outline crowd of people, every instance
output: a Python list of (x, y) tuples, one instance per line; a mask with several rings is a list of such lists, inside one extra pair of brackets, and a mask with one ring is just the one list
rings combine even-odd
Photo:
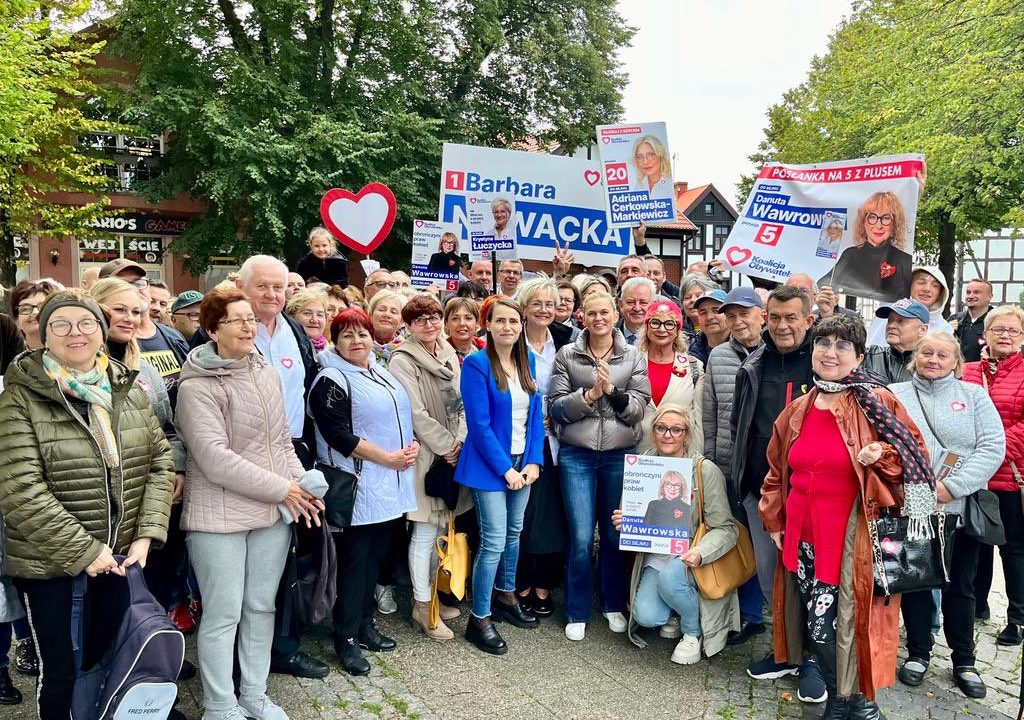
[[(190, 290), (173, 297), (137, 263), (116, 259), (72, 289), (48, 279), (22, 282), (9, 293), (10, 317), (2, 316), (0, 508), (6, 526), (0, 614), (0, 704), (22, 701), (6, 667), (12, 643), (17, 671), (38, 676), (38, 715), (44, 720), (67, 718), (77, 671), (70, 633), (73, 577), (88, 576), (84, 664), (100, 658), (115, 635), (126, 567), (136, 563), (180, 630), (196, 631), (205, 720), (286, 720), (286, 713), (266, 694), (269, 672), (324, 678), (330, 666), (300, 650), (303, 622), (290, 598), (289, 565), (327, 527), (336, 549), (335, 650), (342, 670), (356, 676), (371, 672), (365, 653), (395, 649), (374, 618), (398, 611), (394, 588), (407, 576), (412, 588), (411, 623), (433, 642), (454, 641), (449, 622), (468, 612), (465, 639), (487, 654), (509, 652), (500, 622), (531, 629), (561, 609), (568, 641), (585, 642), (595, 602), (609, 629), (643, 648), (645, 627), (677, 641), (670, 662), (689, 665), (765, 633), (771, 607), (772, 651), (746, 671), (759, 680), (798, 675), (800, 701), (827, 702), (825, 718), (880, 718), (876, 693), (896, 680), (918, 686), (929, 670), (934, 635), (940, 625), (951, 649), (952, 678), (968, 697), (984, 697), (986, 685), (975, 664), (974, 621), (986, 617), (994, 546), (977, 539), (966, 517), (981, 493), (993, 493), (1006, 540), (1000, 547), (1010, 608), (998, 644), (1024, 642), (1024, 519), (1019, 490), (1024, 457), (1024, 311), (1014, 306), (991, 307), (991, 284), (977, 279), (966, 286), (967, 309), (949, 323), (942, 315), (950, 291), (934, 267), (909, 267), (910, 296), (879, 308), (870, 324), (807, 276), (795, 275), (777, 288), (721, 287), (705, 264), (689, 268), (676, 286), (641, 240), (612, 273), (571, 273), (571, 253), (557, 249), (550, 273), (528, 273), (520, 261), (472, 262), (455, 294), (412, 287), (405, 272), (377, 269), (356, 289), (330, 235), (317, 227), (294, 271), (273, 256), (254, 255), (230, 278), (205, 294)], [(885, 512), (924, 522), (939, 508), (956, 524), (948, 583), (938, 592), (923, 590), (889, 598), (874, 593), (871, 524)], [(690, 459), (694, 477), (665, 476), (658, 496), (693, 541), (681, 555), (620, 550), (624, 464), (633, 453)], [(472, 561), (467, 603), (436, 585), (437, 546), (451, 525), (468, 536)], [(752, 550), (757, 573), (711, 596), (693, 572), (722, 561), (740, 545)], [(909, 657), (897, 663), (901, 602)], [(198, 672), (186, 662), (180, 680)]]

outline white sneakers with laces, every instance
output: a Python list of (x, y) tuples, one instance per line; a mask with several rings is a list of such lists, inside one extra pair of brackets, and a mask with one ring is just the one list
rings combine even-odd
[(625, 633), (628, 627), (628, 623), (624, 614), (620, 612), (611, 612), (607, 613), (602, 613), (608, 623), (610, 631), (618, 634)]
[(289, 720), (288, 716), (284, 710), (279, 706), (272, 702), (266, 694), (252, 696), (240, 696), (238, 701), (242, 714), (250, 718), (255, 718), (255, 720)]
[(393, 586), (389, 585), (376, 585), (374, 595), (378, 611), (383, 615), (387, 615), (395, 613), (398, 608), (393, 592)]
[(568, 623), (565, 628), (565, 634), (566, 638), (572, 641), (582, 641), (585, 637), (586, 627), (586, 623), (580, 622), (576, 622), (574, 623)]
[(700, 637), (685, 634), (677, 644), (670, 658), (672, 663), (683, 665), (691, 665), (697, 663), (701, 657), (701, 641)]

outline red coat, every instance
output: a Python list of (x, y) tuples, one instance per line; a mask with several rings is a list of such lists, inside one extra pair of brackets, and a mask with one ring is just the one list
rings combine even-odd
[(962, 380), (987, 387), (988, 392), (1002, 420), (1006, 436), (1006, 456), (1001, 466), (988, 483), (989, 489), (995, 491), (1017, 491), (1017, 484), (1014, 478), (1013, 466), (1024, 475), (1024, 355), (1018, 352), (997, 362), (995, 373), (990, 372), (988, 360), (966, 364)]

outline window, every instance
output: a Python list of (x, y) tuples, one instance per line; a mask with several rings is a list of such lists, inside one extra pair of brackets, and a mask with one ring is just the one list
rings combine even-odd
[(716, 225), (714, 233), (716, 237), (727, 237), (731, 229), (730, 226), (724, 225)]
[(715, 207), (713, 201), (709, 201), (704, 203), (704, 213), (709, 216), (715, 214)]
[(159, 168), (159, 159), (165, 152), (163, 137), (138, 137), (107, 133), (88, 133), (79, 137), (79, 146), (86, 150), (104, 157), (99, 172), (110, 179), (113, 189), (130, 190), (140, 183), (156, 176)]

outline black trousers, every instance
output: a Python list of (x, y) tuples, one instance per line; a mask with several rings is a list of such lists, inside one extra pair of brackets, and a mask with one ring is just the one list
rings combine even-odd
[[(25, 605), (40, 661), (40, 673), (38, 679), (38, 709), (40, 720), (69, 720), (76, 670), (71, 634), (72, 578), (61, 577), (47, 580), (15, 579), (15, 585)], [(112, 575), (103, 575), (89, 579), (83, 618), (83, 666), (87, 669), (95, 665), (107, 650), (116, 635), (127, 606), (128, 598), (127, 585), (123, 577)]]
[(360, 625), (371, 620), (376, 607), (374, 590), (379, 578), (382, 565), (388, 553), (389, 543), (398, 523), (404, 523), (404, 517), (390, 521), (366, 525), (352, 526), (335, 535), (338, 560), (337, 585), (337, 598), (333, 611), (333, 618), (336, 639), (356, 638)]
[[(978, 563), (979, 550), (984, 546), (965, 534), (961, 527), (953, 536), (954, 543), (949, 571), (950, 581), (942, 591), (942, 624), (947, 643), (951, 649), (951, 662), (954, 667), (975, 665), (974, 621), (975, 617), (975, 575)], [(901, 610), (907, 635), (907, 649), (910, 656), (929, 661), (933, 645), (931, 622), (935, 606), (932, 590), (902, 594)]]
[(188, 583), (189, 562), (185, 542), (185, 533), (180, 527), (182, 503), (172, 505), (166, 542), (159, 548), (151, 548), (144, 571), (147, 586), (158, 601), (169, 611), (177, 605), (188, 601), (189, 592)]
[(565, 573), (565, 562), (564, 553), (559, 552), (555, 553), (533, 554), (520, 554), (516, 578), (517, 592), (521, 593), (525, 590), (536, 587), (550, 590), (560, 585)]
[[(1008, 605), (1006, 622), (1024, 626), (1024, 509), (1019, 491), (1002, 491), (995, 491), (999, 501), (1000, 511), (1007, 542), (998, 548), (1003, 567)], [(993, 547), (982, 544), (974, 588), (977, 605), (982, 608), (988, 608), (988, 597), (992, 580)]]

